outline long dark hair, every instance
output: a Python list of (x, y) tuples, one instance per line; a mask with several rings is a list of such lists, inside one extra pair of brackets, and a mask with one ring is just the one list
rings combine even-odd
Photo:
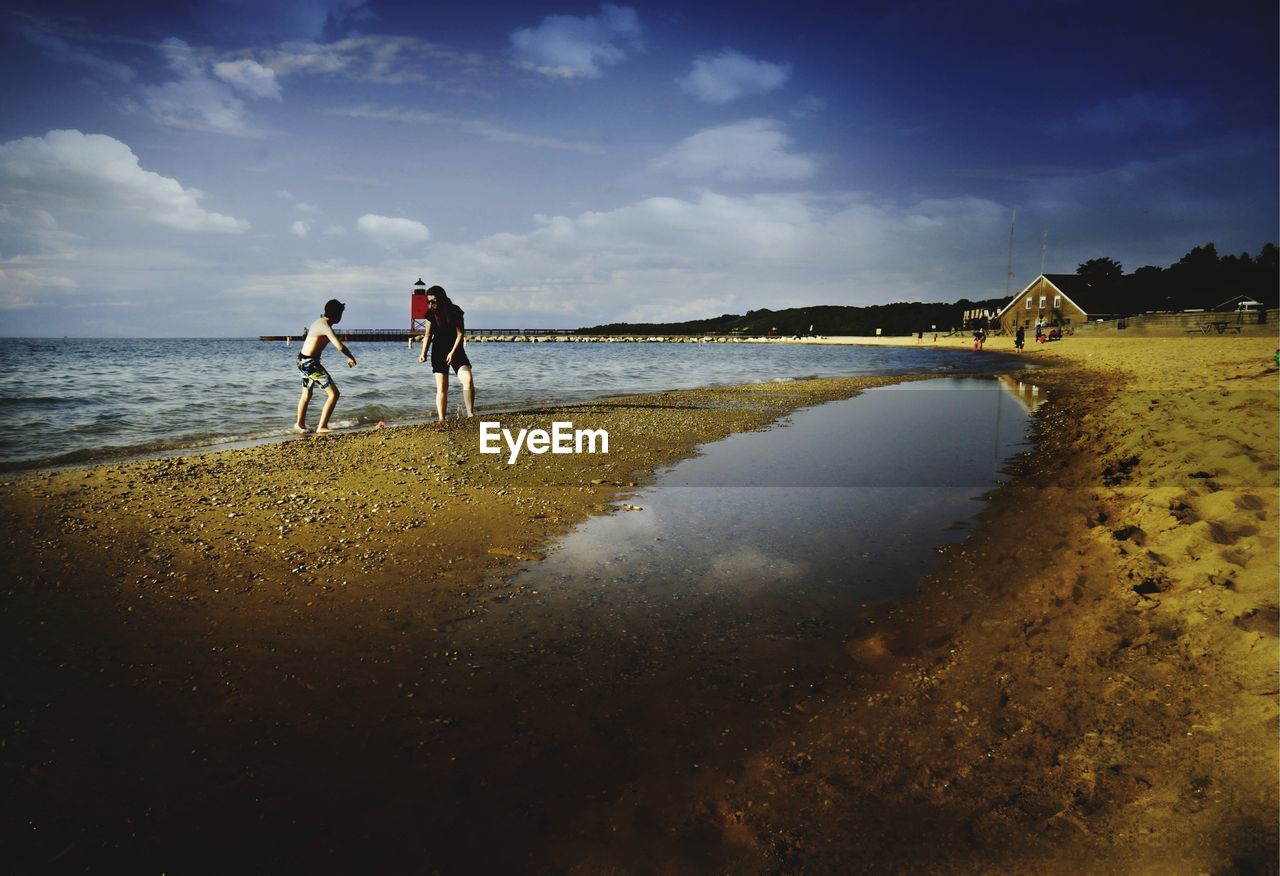
[(443, 287), (435, 285), (427, 289), (427, 295), (435, 296), (439, 302), (435, 311), (435, 321), (439, 326), (455, 328), (464, 324), (464, 311), (457, 305), (452, 302)]

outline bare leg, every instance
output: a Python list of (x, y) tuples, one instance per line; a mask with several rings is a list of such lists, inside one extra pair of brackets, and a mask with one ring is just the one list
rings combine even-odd
[(463, 398), (465, 405), (468, 417), (474, 416), (474, 407), (475, 389), (471, 365), (460, 367), (458, 374), (462, 387)]
[(332, 385), (326, 389), (327, 396), (316, 430), (316, 434), (325, 434), (331, 432), (328, 423), (332, 413), (340, 396), (340, 393), (336, 385)]
[(303, 389), (298, 405), (294, 431), (299, 432), (303, 432), (307, 431), (305, 421), (307, 409), (312, 396), (312, 388), (309, 382)]
[(448, 387), (448, 377), (447, 373), (435, 373), (436, 385), (436, 405), (439, 421), (444, 422), (446, 418)]

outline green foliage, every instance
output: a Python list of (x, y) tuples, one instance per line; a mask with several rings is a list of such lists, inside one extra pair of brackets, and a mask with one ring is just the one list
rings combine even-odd
[(1146, 266), (1120, 278), (1119, 293), (1122, 315), (1156, 311), (1178, 311), (1190, 309), (1209, 309), (1238, 296), (1247, 296), (1271, 308), (1280, 303), (1280, 268), (1277, 263), (1277, 247), (1271, 243), (1264, 245), (1255, 259), (1246, 252), (1235, 255), (1220, 256), (1213, 242), (1193, 248), (1176, 263), (1166, 268)]
[(1077, 274), (1094, 278), (1109, 280), (1119, 279), (1123, 274), (1123, 268), (1120, 263), (1110, 258), (1103, 257), (1091, 259), (1079, 265), (1077, 269)]

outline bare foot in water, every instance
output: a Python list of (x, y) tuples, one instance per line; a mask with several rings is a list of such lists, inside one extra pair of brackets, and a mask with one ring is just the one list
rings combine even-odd
[(330, 434), (333, 430), (327, 427), (317, 428), (315, 434), (318, 435)]
[(304, 426), (295, 424), (293, 428), (293, 432), (300, 434), (306, 434), (310, 431)]

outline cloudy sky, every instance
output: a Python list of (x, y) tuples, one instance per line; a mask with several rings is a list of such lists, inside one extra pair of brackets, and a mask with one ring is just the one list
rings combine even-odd
[(19, 0), (0, 11), (0, 335), (247, 336), (296, 330), (331, 296), (348, 302), (347, 328), (406, 325), (409, 288), (418, 278), (447, 287), (476, 327), (574, 327), (602, 322), (698, 318), (764, 307), (997, 297), (1006, 291), (1011, 218), (1015, 211), (1014, 291), (1041, 271), (1072, 271), (1084, 259), (1109, 255), (1127, 268), (1168, 264), (1207, 240), (1228, 252), (1254, 252), (1277, 237), (1277, 13), (1275, 1), (1212, 3), (896, 0), (889, 2), (442, 3), (371, 0), (205, 0), (109, 4)]

